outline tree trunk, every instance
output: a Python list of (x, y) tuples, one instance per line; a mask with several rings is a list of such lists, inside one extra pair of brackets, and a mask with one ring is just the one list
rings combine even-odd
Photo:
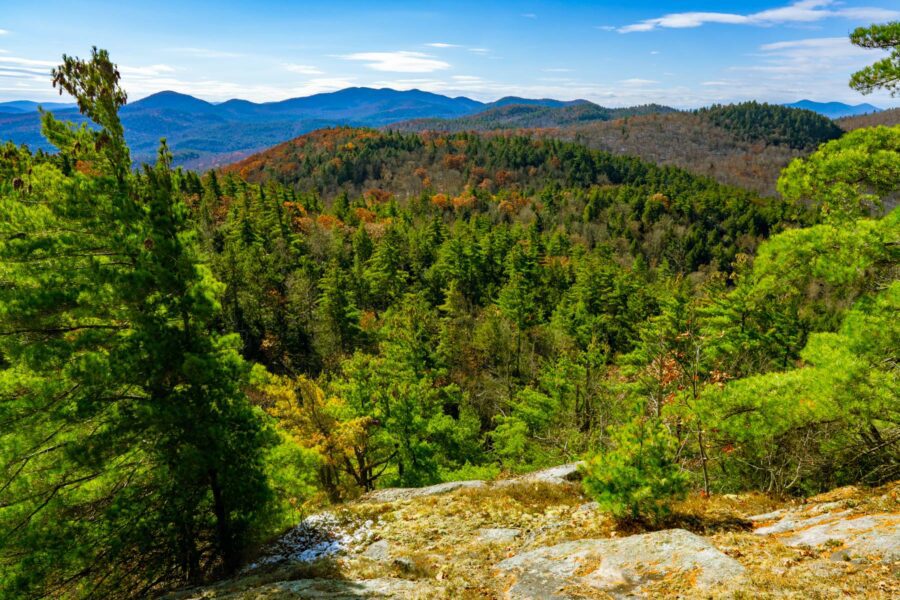
[(707, 458), (704, 444), (702, 428), (701, 424), (698, 421), (698, 439), (704, 483), (704, 492), (707, 498), (710, 494), (710, 490), (708, 470), (707, 465)]
[(239, 565), (239, 557), (232, 538), (229, 515), (225, 506), (220, 485), (217, 478), (217, 472), (213, 468), (210, 472), (210, 486), (213, 494), (217, 533), (219, 549), (223, 562), (225, 573), (229, 575), (234, 573)]

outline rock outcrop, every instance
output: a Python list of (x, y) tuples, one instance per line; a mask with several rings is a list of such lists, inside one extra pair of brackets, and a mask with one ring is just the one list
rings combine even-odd
[(378, 578), (357, 580), (307, 579), (278, 582), (264, 585), (253, 590), (251, 596), (247, 592), (218, 596), (221, 600), (247, 600), (251, 597), (257, 599), (285, 599), (289, 598), (301, 600), (358, 600), (362, 598), (382, 600), (411, 600), (428, 598), (431, 593), (429, 586), (416, 582), (395, 578)]
[[(853, 515), (850, 510), (828, 510), (838, 508), (833, 505), (814, 505), (804, 510), (794, 511), (781, 511), (778, 521), (757, 528), (754, 533), (764, 536), (773, 536), (787, 546), (827, 547), (831, 558), (837, 560), (870, 561), (889, 563), (900, 560), (900, 514)], [(758, 522), (767, 520), (756, 517), (751, 519)]]
[(419, 488), (389, 488), (373, 491), (360, 498), (359, 502), (380, 503), (393, 502), (428, 496), (444, 494), (460, 489), (467, 488), (477, 488), (486, 486), (487, 482), (480, 480), (473, 480), (469, 481), (458, 481), (450, 482)]
[(506, 596), (514, 600), (563, 599), (578, 597), (579, 590), (600, 592), (616, 598), (627, 598), (643, 594), (647, 585), (662, 579), (682, 578), (681, 583), (696, 591), (741, 583), (746, 573), (743, 566), (717, 549), (705, 539), (682, 529), (672, 529), (616, 539), (599, 539), (568, 542), (523, 553), (503, 561), (497, 566), (500, 571), (511, 576), (511, 583)]

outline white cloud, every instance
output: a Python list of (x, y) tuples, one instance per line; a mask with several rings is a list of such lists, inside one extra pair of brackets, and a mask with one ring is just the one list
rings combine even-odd
[(659, 83), (658, 81), (646, 79), (636, 78), (631, 78), (629, 79), (621, 80), (620, 83), (625, 85), (638, 86), (642, 86), (655, 84)]
[(457, 75), (450, 77), (454, 80), (464, 82), (478, 82), (483, 80), (483, 78), (478, 76), (464, 75)]
[(849, 73), (872, 60), (872, 52), (853, 45), (847, 37), (831, 37), (794, 40), (764, 44), (759, 48), (761, 52), (759, 56), (763, 59), (763, 64), (738, 68), (733, 70), (745, 70), (793, 73), (799, 75), (822, 76), (837, 72), (844, 78), (849, 77)]
[(287, 71), (299, 74), (306, 75), (320, 75), (324, 73), (317, 67), (311, 65), (299, 64), (283, 64), (284, 67)]
[(424, 45), (435, 48), (447, 49), (448, 48), (457, 48), (461, 46), (455, 44), (448, 43), (442, 42), (431, 42)]
[(690, 12), (666, 14), (661, 17), (645, 20), (618, 28), (620, 33), (642, 32), (654, 30), (658, 28), (694, 28), (709, 23), (747, 25), (758, 25), (763, 26), (784, 23), (810, 23), (829, 18), (839, 18), (860, 19), (873, 21), (886, 20), (900, 16), (898, 11), (872, 7), (843, 8), (833, 0), (800, 0), (787, 6), (746, 14), (711, 12)]
[(243, 56), (242, 54), (229, 51), (223, 51), (214, 49), (194, 47), (182, 47), (178, 48), (172, 48), (171, 50), (178, 53), (201, 58), (235, 58)]
[(4, 63), (13, 64), (17, 66), (38, 67), (47, 67), (51, 68), (59, 65), (59, 62), (55, 61), (49, 61), (29, 59), (14, 57), (0, 57), (0, 63)]
[(659, 51), (655, 50), (649, 52), (651, 53), (649, 54), (654, 55), (659, 55), (660, 53)]
[(612, 31), (616, 30), (616, 26), (607, 25), (603, 25), (601, 26), (597, 26), (594, 28), (604, 31)]
[(10, 33), (9, 30), (1, 29), (0, 30), (0, 36), (9, 34)]
[[(752, 56), (758, 58), (754, 64), (729, 67), (728, 72), (732, 75), (723, 80), (728, 86), (710, 88), (721, 92), (724, 102), (735, 98), (755, 98), (773, 102), (790, 102), (803, 98), (840, 101), (854, 103), (859, 102), (861, 97), (847, 86), (850, 74), (877, 59), (877, 52), (856, 47), (845, 37), (831, 37), (781, 41), (759, 46), (759, 52)], [(888, 95), (884, 93), (875, 95), (870, 101), (885, 106), (893, 105)]]
[(572, 72), (573, 70), (569, 68), (545, 68), (541, 69), (541, 71), (549, 73), (565, 73)]
[(123, 65), (119, 65), (119, 70), (123, 77), (155, 77), (166, 74), (175, 72), (176, 69), (168, 65), (162, 64), (158, 64), (140, 67), (134, 67)]
[(534, 13), (525, 13), (521, 15), (524, 18), (532, 19), (536, 19), (537, 17), (538, 16)]
[(451, 64), (434, 58), (430, 55), (424, 53), (407, 51), (395, 51), (393, 52), (361, 52), (340, 56), (346, 60), (365, 62), (368, 68), (379, 71), (417, 73), (427, 73), (450, 68)]
[(759, 47), (761, 51), (771, 53), (817, 56), (822, 56), (822, 51), (832, 56), (869, 55), (867, 51), (852, 44), (847, 37), (831, 37), (829, 38), (816, 38), (786, 41), (765, 44)]
[(487, 48), (473, 47), (472, 48), (468, 48), (468, 51), (473, 53), (480, 54), (486, 54), (490, 52), (491, 51)]

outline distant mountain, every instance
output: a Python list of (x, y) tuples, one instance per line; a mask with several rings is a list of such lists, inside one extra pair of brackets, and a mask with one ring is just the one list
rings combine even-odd
[[(153, 161), (160, 138), (165, 137), (175, 157), (176, 164), (199, 168), (216, 166), (319, 128), (342, 125), (377, 127), (393, 122), (426, 117), (453, 118), (482, 110), (487, 104), (464, 97), (450, 97), (418, 90), (403, 91), (355, 87), (333, 92), (275, 102), (257, 103), (236, 99), (217, 104), (172, 91), (160, 92), (126, 105), (120, 113), (135, 161)], [(27, 144), (33, 148), (51, 149), (40, 134), (40, 124), (36, 112), (37, 103), (24, 101), (0, 103), (0, 139)], [(87, 121), (72, 105), (44, 103), (45, 108), (56, 111), (59, 117), (81, 123)]]
[(213, 114), (219, 109), (216, 105), (189, 95), (171, 91), (163, 91), (136, 101), (126, 106), (123, 111), (133, 112), (140, 110), (158, 110), (209, 114)]
[(675, 112), (674, 108), (658, 105), (648, 105), (624, 108), (606, 108), (584, 100), (565, 102), (546, 100), (537, 100), (514, 103), (519, 98), (505, 98), (489, 105), (487, 109), (480, 112), (451, 119), (417, 119), (395, 123), (385, 127), (393, 130), (408, 131), (431, 131), (452, 132), (472, 130), (483, 131), (506, 129), (556, 128), (598, 121), (605, 121), (632, 116)]
[(851, 105), (839, 102), (829, 102), (823, 103), (804, 99), (784, 106), (809, 110), (813, 111), (830, 118), (834, 119), (838, 118), (878, 112), (882, 110), (876, 106), (866, 103), (855, 105)]
[(0, 113), (21, 113), (36, 112), (40, 106), (45, 110), (53, 112), (61, 110), (73, 109), (77, 106), (73, 103), (43, 102), (39, 102), (23, 100), (15, 101), (0, 102)]
[(560, 107), (582, 103), (589, 103), (585, 100), (562, 101), (553, 99), (530, 99), (513, 96), (507, 96), (486, 105), (484, 108), (496, 108), (511, 105), (524, 105), (550, 107)]

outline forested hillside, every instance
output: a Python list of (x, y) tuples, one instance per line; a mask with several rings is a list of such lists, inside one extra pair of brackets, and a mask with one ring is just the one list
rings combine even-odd
[[(900, 126), (857, 129), (840, 137), (820, 119), (758, 105), (689, 114), (650, 115), (537, 134), (407, 133), (354, 128), (321, 129), (204, 175), (176, 168), (164, 141), (153, 164), (134, 169), (120, 114), (127, 100), (116, 67), (102, 49), (86, 60), (66, 56), (53, 74), (53, 84), (76, 98), (87, 129), (45, 113), (41, 126), (54, 154), (5, 143), (0, 156), (0, 598), (145, 597), (237, 574), (278, 534), (303, 535), (305, 514), (386, 488), (508, 476), (580, 460), (583, 490), (603, 515), (604, 537), (680, 526), (704, 533), (708, 522), (673, 513), (681, 499), (707, 506), (713, 493), (800, 498), (841, 486), (880, 486), (900, 478), (900, 322), (900, 213), (892, 207), (900, 186)], [(690, 128), (701, 122), (738, 148), (780, 148), (779, 160), (805, 154), (782, 170), (775, 198), (677, 168), (595, 148), (648, 133), (666, 138), (670, 122)], [(534, 485), (486, 495), (465, 517), (520, 505), (573, 512), (582, 496)], [(687, 138), (673, 140), (654, 162), (698, 164)], [(342, 579), (340, 562), (304, 565), (302, 579)], [(406, 580), (432, 579), (428, 559), (393, 564)], [(718, 516), (714, 526), (730, 535), (750, 529), (750, 522)], [(443, 536), (449, 521), (428, 530), (428, 537)], [(601, 519), (589, 517), (584, 530), (599, 532)], [(367, 512), (376, 521), (390, 509)]]
[(475, 114), (451, 119), (416, 119), (388, 125), (387, 129), (399, 131), (438, 131), (442, 132), (487, 131), (499, 129), (561, 127), (569, 125), (597, 121), (607, 121), (620, 118), (650, 114), (662, 114), (676, 112), (675, 109), (655, 104), (624, 108), (607, 108), (585, 101), (563, 104), (559, 106), (535, 104), (518, 104), (499, 101), (496, 105)]
[(614, 110), (573, 106), (551, 109), (512, 106), (509, 115), (493, 111), (450, 120), (418, 120), (391, 125), (387, 129), (405, 131), (490, 131), (516, 127), (518, 133), (573, 141), (603, 151), (640, 157), (655, 164), (677, 166), (696, 174), (709, 176), (720, 182), (745, 188), (766, 196), (775, 195), (775, 183), (780, 172), (790, 161), (811, 151), (819, 144), (840, 136), (841, 130), (830, 120), (809, 111), (750, 102), (736, 105), (718, 106), (693, 112), (676, 112), (653, 106)]
[(863, 127), (872, 127), (881, 125), (892, 126), (900, 124), (900, 108), (894, 108), (870, 114), (841, 118), (835, 122), (844, 130), (849, 131)]
[(823, 143), (841, 136), (842, 130), (831, 120), (812, 111), (756, 102), (750, 102), (734, 105), (718, 105), (698, 110), (697, 114), (714, 124), (733, 133), (740, 139), (750, 142), (760, 142), (770, 145), (786, 146), (791, 148), (810, 151), (816, 148)]

